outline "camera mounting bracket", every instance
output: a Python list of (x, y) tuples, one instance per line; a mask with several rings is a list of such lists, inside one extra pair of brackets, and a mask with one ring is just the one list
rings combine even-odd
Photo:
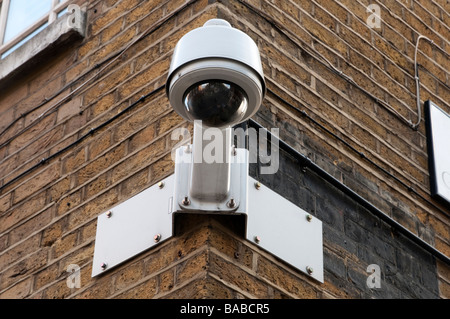
[[(248, 35), (234, 28), (226, 21), (219, 19), (212, 19), (199, 28), (192, 30), (181, 38), (174, 49), (166, 85), (166, 92), (173, 109), (186, 120), (194, 121), (194, 144), (181, 147), (176, 150), (175, 173), (156, 184), (98, 216), (92, 276), (97, 276), (175, 235), (173, 226), (175, 214), (195, 213), (245, 215), (245, 238), (320, 282), (323, 282), (322, 222), (275, 192), (248, 176), (248, 150), (232, 147), (231, 126), (246, 120), (255, 114), (260, 106), (266, 90), (262, 65), (257, 45)], [(234, 116), (239, 108), (230, 112), (222, 111), (221, 125), (209, 120), (218, 112), (206, 112), (211, 108), (233, 105), (243, 96), (248, 104), (242, 116)], [(218, 94), (209, 86), (196, 88), (196, 96), (185, 95), (197, 83), (206, 83), (216, 81), (228, 83), (228, 92), (222, 87), (222, 92), (234, 94), (234, 100), (227, 100), (228, 94)], [(203, 120), (218, 127), (202, 128), (194, 120)], [(202, 101), (211, 94), (218, 100), (212, 103)], [(234, 87), (239, 87), (245, 94), (235, 94)], [(214, 135), (214, 143), (203, 143), (211, 140)], [(203, 112), (194, 112), (198, 108)]]
[[(208, 170), (211, 174), (195, 174), (194, 161), (194, 155), (192, 151), (192, 145), (188, 145), (179, 148), (176, 152), (174, 197), (173, 208), (173, 212), (217, 213), (230, 214), (246, 213), (247, 209), (247, 193), (248, 151), (245, 149), (233, 149), (231, 152), (229, 167), (229, 186), (226, 193), (222, 194), (219, 198), (215, 199), (211, 197), (207, 198), (202, 197), (204, 190), (213, 193), (216, 188), (222, 188), (222, 183), (217, 183), (217, 176), (213, 176), (214, 167), (219, 165), (213, 164), (205, 164), (213, 166)], [(188, 196), (195, 192), (195, 196)], [(197, 189), (202, 187), (202, 190)]]
[(201, 121), (194, 121), (194, 129), (193, 144), (181, 147), (176, 150), (175, 165), (174, 211), (184, 211), (228, 213), (246, 213), (246, 189), (248, 173), (248, 151), (244, 149), (237, 149), (232, 144), (232, 131), (230, 127), (223, 129), (207, 127), (202, 126)]
[[(97, 276), (174, 236), (174, 227), (173, 223), (175, 214), (187, 214), (192, 213), (245, 215), (246, 240), (257, 245), (264, 250), (274, 255), (323, 284), (323, 261), (322, 222), (248, 175), (248, 149), (236, 149), (230, 165), (230, 191), (228, 197), (217, 203), (188, 198), (183, 205), (184, 196), (189, 190), (189, 176), (193, 164), (192, 145), (177, 148), (177, 161), (175, 167), (175, 173), (131, 198), (98, 216), (94, 256), (92, 270), (92, 277)], [(231, 198), (234, 198), (234, 205), (229, 205)]]

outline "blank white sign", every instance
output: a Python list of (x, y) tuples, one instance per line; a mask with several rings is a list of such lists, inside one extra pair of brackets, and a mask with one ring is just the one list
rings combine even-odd
[(445, 112), (431, 101), (425, 101), (425, 108), (427, 116), (427, 138), (429, 162), (429, 166), (431, 189), (431, 195), (441, 197), (450, 203), (450, 115)]

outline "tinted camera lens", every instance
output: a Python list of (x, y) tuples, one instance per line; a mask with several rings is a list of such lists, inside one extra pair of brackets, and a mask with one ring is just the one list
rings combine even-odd
[(218, 80), (209, 80), (209, 81), (197, 83), (191, 86), (186, 92), (184, 96), (184, 104), (189, 114), (193, 120), (201, 120), (204, 125), (215, 127), (220, 127), (227, 126), (233, 123), (238, 123), (244, 117), (248, 104), (248, 98), (243, 89), (232, 83), (228, 83)]

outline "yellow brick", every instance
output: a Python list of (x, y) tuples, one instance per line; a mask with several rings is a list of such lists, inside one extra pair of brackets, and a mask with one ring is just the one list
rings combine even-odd
[(28, 296), (30, 292), (32, 284), (32, 280), (31, 278), (27, 278), (27, 279), (9, 288), (1, 293), (0, 294), (0, 299), (22, 299)]
[[(148, 183), (148, 176), (149, 174), (147, 169), (144, 169), (137, 173), (132, 175), (126, 180), (122, 183), (121, 194), (123, 198), (127, 199), (131, 197), (144, 190), (145, 188), (149, 186)], [(129, 172), (129, 175), (131, 175), (131, 172)]]
[(115, 286), (115, 290), (117, 291), (122, 290), (128, 286), (140, 280), (142, 276), (143, 272), (143, 265), (141, 262), (137, 262), (131, 265), (125, 265), (115, 276), (115, 281), (114, 279)]
[(65, 279), (61, 279), (59, 280), (55, 280), (51, 286), (47, 287), (44, 291), (42, 297), (44, 299), (63, 299), (68, 297), (72, 292), (70, 288), (68, 288), (67, 283)]
[(69, 234), (59, 238), (52, 244), (52, 258), (54, 259), (59, 257), (67, 252), (71, 250), (77, 245), (78, 233), (74, 232), (74, 233)]
[(68, 223), (67, 230), (72, 230), (89, 221), (117, 203), (119, 197), (118, 195), (117, 188), (112, 188), (101, 194), (92, 199), (83, 206), (71, 212), (68, 217)]
[(225, 282), (230, 285), (236, 286), (241, 290), (255, 298), (268, 298), (268, 288), (266, 284), (261, 281), (258, 277), (254, 276), (238, 267), (232, 263), (213, 253), (210, 253), (209, 262), (209, 270), (214, 274), (218, 276)]
[(176, 270), (176, 284), (179, 285), (186, 281), (190, 280), (193, 277), (204, 271), (206, 271), (208, 262), (208, 251), (202, 251), (197, 255), (188, 259), (184, 262), (177, 265)]
[(32, 253), (38, 250), (39, 246), (39, 238), (35, 235), (28, 239), (13, 247), (3, 252), (0, 256), (0, 265), (5, 269), (7, 268), (15, 262), (21, 259), (27, 255)]
[(156, 277), (152, 277), (146, 281), (120, 294), (115, 297), (117, 299), (149, 299), (153, 298), (156, 294), (157, 286), (157, 282)]
[(170, 154), (169, 154), (164, 157), (153, 164), (151, 166), (151, 176), (152, 184), (157, 181), (158, 181), (172, 173), (174, 169), (174, 163), (172, 159)]
[(74, 171), (80, 167), (86, 160), (86, 150), (84, 147), (77, 149), (73, 150), (73, 154), (71, 154), (63, 160), (63, 173), (70, 173)]
[(128, 9), (132, 8), (138, 4), (139, 4), (139, 0), (130, 0), (128, 1), (120, 1), (112, 7), (102, 16), (96, 19), (93, 23), (91, 29), (92, 34), (94, 35), (104, 28), (113, 21), (124, 14)]
[[(170, 64), (169, 56), (163, 59), (156, 62), (149, 61), (150, 66), (146, 70), (134, 75), (129, 81), (119, 88), (119, 93), (122, 100), (127, 97), (134, 92), (135, 92), (144, 88), (148, 88), (148, 85), (157, 78), (167, 72)], [(146, 90), (150, 92), (150, 89)]]
[(47, 264), (48, 260), (48, 249), (41, 249), (29, 255), (24, 259), (3, 271), (2, 272), (2, 282), (0, 282), (0, 289), (2, 290), (15, 284), (23, 279), (26, 280), (29, 275), (38, 269)]
[(159, 275), (160, 279), (159, 286), (159, 291), (160, 293), (169, 291), (173, 289), (174, 283), (174, 271), (175, 270), (171, 269), (164, 272)]
[(105, 153), (101, 156), (90, 162), (85, 166), (79, 170), (77, 174), (78, 184), (82, 184), (91, 179), (96, 175), (102, 173), (102, 171), (106, 169), (118, 161), (124, 156), (125, 152), (125, 146), (123, 143)]
[(41, 230), (52, 220), (53, 216), (54, 207), (52, 206), (40, 212), (31, 219), (19, 225), (12, 230), (9, 234), (9, 241), (12, 243), (16, 243), (22, 240), (27, 238), (36, 232)]
[[(114, 106), (114, 102), (115, 98), (114, 97), (114, 93), (110, 93), (110, 94), (105, 95), (92, 105), (90, 109), (92, 119), (93, 118), (97, 116), (110, 109)], [(83, 104), (86, 106), (88, 101), (87, 101)]]
[(313, 299), (317, 298), (317, 294), (315, 288), (311, 284), (308, 279), (302, 276), (297, 277), (290, 274), (284, 269), (281, 267), (261, 256), (258, 258), (257, 269), (258, 274), (272, 282), (277, 286), (293, 294), (302, 299)]
[(147, 23), (151, 24), (155, 23), (162, 15), (162, 9), (155, 10), (157, 6), (158, 6), (162, 3), (157, 0), (149, 0), (147, 1), (143, 1), (125, 16), (126, 25), (130, 25), (135, 22), (142, 19), (152, 19)]
[[(59, 268), (67, 274), (67, 271), (70, 265), (77, 265), (81, 267), (80, 272), (82, 283), (80, 284), (86, 286), (87, 282), (86, 277), (90, 278), (92, 271), (91, 266), (92, 268), (92, 257), (94, 253), (94, 243), (91, 243), (87, 245), (80, 245), (79, 248), (74, 251), (60, 260), (59, 264)], [(88, 266), (82, 266), (87, 265)]]
[(133, 151), (142, 147), (142, 145), (145, 145), (152, 141), (156, 136), (155, 135), (156, 125), (155, 123), (147, 125), (143, 130), (142, 130), (132, 136), (131, 136), (129, 144), (129, 152), (133, 152)]
[(107, 131), (103, 132), (99, 135), (94, 137), (94, 140), (89, 144), (88, 148), (89, 156), (89, 160), (93, 160), (97, 158), (97, 157), (111, 146), (111, 131)]
[(81, 46), (78, 50), (78, 59), (81, 60), (82, 60), (87, 56), (93, 53), (96, 48), (97, 50), (99, 43), (99, 37), (95, 37), (90, 39)]
[(116, 37), (109, 41), (107, 44), (97, 48), (91, 55), (89, 59), (90, 59), (90, 65), (92, 66), (103, 61), (106, 58), (113, 55), (113, 54), (118, 53), (126, 47), (132, 40), (136, 34), (136, 31), (134, 27), (132, 27), (122, 32)]
[(57, 205), (57, 210), (56, 215), (59, 216), (63, 215), (67, 211), (81, 203), (81, 191), (79, 190), (61, 199)]
[(124, 23), (123, 24), (123, 19), (119, 19), (103, 30), (100, 35), (101, 37), (101, 44), (105, 44), (106, 43), (114, 37), (121, 32), (122, 27)]
[(45, 206), (46, 196), (45, 191), (31, 197), (26, 201), (17, 206), (16, 206), (14, 210), (10, 211), (6, 214), (0, 216), (0, 232), (4, 233), (4, 231), (30, 216), (35, 212), (41, 209)]
[(11, 193), (7, 193), (6, 195), (1, 197), (0, 200), (0, 214), (3, 213), (8, 210), (11, 204)]
[(305, 28), (316, 37), (322, 41), (330, 47), (339, 52), (344, 58), (347, 54), (347, 45), (335, 34), (323, 27), (319, 25), (319, 23), (313, 19), (307, 16), (304, 16), (302, 21)]
[(35, 292), (44, 286), (45, 286), (55, 281), (56, 281), (60, 274), (59, 271), (59, 267), (57, 263), (55, 263), (51, 265), (40, 271), (35, 275), (34, 276), (34, 286), (33, 288)]
[(88, 61), (86, 60), (82, 60), (82, 61), (74, 65), (66, 71), (65, 76), (65, 81), (66, 83), (70, 83), (76, 79), (87, 71), (87, 67)]
[[(99, 278), (94, 284), (90, 284), (89, 289), (84, 290), (82, 293), (75, 295), (74, 299), (103, 299), (111, 295), (113, 289), (113, 285), (112, 282), (108, 276), (105, 277), (101, 278)], [(66, 290), (68, 289), (66, 283), (64, 282), (65, 287), (66, 285)]]
[(83, 105), (87, 106), (104, 94), (113, 89), (117, 87), (122, 82), (127, 78), (130, 73), (130, 65), (128, 64), (120, 68), (107, 75), (101, 80), (98, 82), (90, 89), (85, 93), (83, 101)]
[(59, 163), (56, 163), (46, 168), (41, 172), (35, 175), (32, 179), (28, 180), (14, 190), (14, 198), (13, 202), (16, 203), (28, 197), (34, 193), (44, 188), (49, 184), (54, 181), (59, 177), (60, 171), (60, 167)]
[(94, 196), (104, 190), (109, 184), (109, 180), (107, 174), (102, 174), (95, 179), (87, 185), (85, 187), (84, 195), (86, 199), (90, 198)]
[(62, 105), (58, 108), (57, 119), (58, 123), (62, 121), (67, 119), (68, 117), (77, 116), (80, 112), (82, 110), (81, 103), (81, 97), (75, 97)]
[(167, 115), (160, 119), (158, 123), (157, 134), (160, 135), (166, 132), (184, 122), (186, 121), (177, 113), (173, 111)]
[(44, 132), (50, 127), (52, 127), (55, 121), (56, 116), (55, 112), (46, 117), (44, 117), (35, 125), (18, 136), (10, 143), (9, 148), (10, 153), (14, 153), (28, 144), (32, 141), (38, 136)]

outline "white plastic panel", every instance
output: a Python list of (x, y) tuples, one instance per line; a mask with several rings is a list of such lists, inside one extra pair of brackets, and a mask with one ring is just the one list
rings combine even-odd
[(450, 115), (445, 112), (436, 105), (430, 101), (427, 101), (427, 141), (429, 153), (429, 160), (430, 178), (432, 195), (436, 195), (444, 199), (450, 203)]
[[(108, 212), (103, 213), (98, 217), (94, 256), (92, 273), (92, 277), (96, 276), (103, 272), (112, 268), (134, 256), (169, 238), (173, 236), (172, 221), (172, 200), (174, 185), (174, 174), (163, 180), (164, 186), (156, 184), (117, 206), (110, 209), (111, 214), (108, 218)], [(155, 242), (155, 238), (159, 234), (161, 238)]]
[(256, 179), (249, 177), (248, 196), (247, 229), (246, 239), (250, 241), (256, 243), (265, 250), (276, 256), (322, 283), (324, 282), (323, 264), (322, 222), (306, 212), (283, 197), (261, 184), (258, 190), (255, 186)]

